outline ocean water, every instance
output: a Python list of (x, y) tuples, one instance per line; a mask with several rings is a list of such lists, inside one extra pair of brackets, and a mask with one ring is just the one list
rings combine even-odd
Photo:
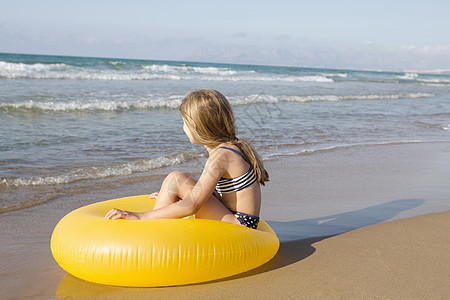
[(236, 115), (239, 139), (249, 139), (265, 160), (292, 155), (313, 155), (317, 152), (364, 145), (441, 142), (450, 140), (450, 74), (438, 73), (366, 71), (201, 63), (5, 54), (0, 55), (0, 212), (22, 209), (61, 197), (95, 188), (106, 188), (119, 184), (130, 184), (137, 181), (154, 180), (174, 169), (201, 169), (206, 154), (203, 147), (190, 144), (183, 132), (178, 107), (184, 95), (190, 90), (198, 88), (213, 88), (222, 92), (232, 104)]

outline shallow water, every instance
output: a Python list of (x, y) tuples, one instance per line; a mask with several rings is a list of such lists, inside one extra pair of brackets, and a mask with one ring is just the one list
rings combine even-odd
[(298, 154), (310, 155), (318, 152), (358, 145), (413, 143), (436, 141), (450, 141), (450, 74), (403, 73), (236, 65), (114, 59), (0, 54), (0, 182), (0, 212), (21, 209), (69, 194), (75, 194), (99, 186), (107, 187), (125, 180), (132, 182), (146, 177), (159, 176), (174, 168), (200, 169), (206, 155), (202, 146), (191, 145), (182, 130), (182, 122), (177, 109), (184, 94), (194, 88), (214, 88), (225, 94), (233, 106), (237, 121), (239, 138), (250, 140), (265, 159)]

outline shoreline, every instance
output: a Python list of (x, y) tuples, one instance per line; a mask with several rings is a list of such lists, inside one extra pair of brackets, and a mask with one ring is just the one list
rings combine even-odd
[[(448, 258), (442, 249), (448, 248), (442, 236), (441, 250), (434, 246), (439, 237), (448, 233), (450, 225), (443, 229), (441, 225), (448, 219), (450, 209), (448, 179), (450, 175), (450, 143), (358, 147), (358, 149), (342, 149), (310, 155), (303, 155), (267, 161), (266, 166), (272, 179), (263, 189), (263, 201), (261, 217), (269, 223), (278, 235), (282, 244), (279, 252), (271, 262), (255, 270), (219, 281), (189, 286), (154, 289), (136, 289), (102, 286), (84, 282), (67, 275), (52, 258), (49, 247), (51, 231), (62, 216), (76, 208), (93, 202), (139, 194), (148, 194), (159, 186), (157, 181), (147, 182), (143, 181), (116, 186), (109, 190), (93, 190), (26, 209), (0, 214), (0, 223), (3, 233), (0, 245), (0, 259), (4, 267), (0, 273), (0, 286), (6, 299), (35, 298), (47, 299), (62, 297), (86, 299), (93, 297), (123, 298), (130, 293), (138, 298), (151, 296), (166, 297), (177, 294), (183, 298), (196, 295), (201, 298), (237, 296), (239, 289), (254, 290), (258, 296), (270, 298), (284, 296), (302, 295), (302, 290), (295, 288), (301, 286), (295, 280), (300, 278), (312, 291), (325, 293), (310, 295), (319, 298), (341, 297), (352, 298), (363, 295), (376, 298), (372, 290), (346, 286), (350, 289), (321, 290), (313, 280), (330, 272), (329, 266), (321, 265), (321, 261), (329, 261), (330, 266), (335, 263), (338, 256), (351, 261), (352, 257), (346, 257), (346, 245), (360, 246), (362, 239), (383, 248), (361, 249), (368, 255), (381, 251), (386, 254), (377, 257), (384, 261), (391, 261), (409, 243), (420, 250), (426, 248), (431, 262)], [(352, 278), (348, 266), (334, 265), (337, 271), (340, 266), (347, 270), (344, 278), (340, 276), (328, 277), (329, 284)], [(396, 249), (388, 249), (391, 242), (385, 233), (399, 233), (392, 240), (405, 236)], [(412, 278), (421, 278), (420, 270), (414, 265), (409, 266)], [(408, 259), (419, 262), (420, 251), (408, 254)], [(441, 289), (436, 295), (450, 295), (449, 290)], [(417, 228), (413, 222), (428, 224), (425, 228)], [(433, 276), (450, 277), (441, 271)], [(310, 277), (306, 272), (312, 270), (315, 275)], [(364, 270), (366, 261), (359, 261)]]

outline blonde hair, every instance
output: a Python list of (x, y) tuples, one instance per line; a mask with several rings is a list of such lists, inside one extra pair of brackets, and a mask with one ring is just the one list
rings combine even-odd
[(251, 164), (255, 171), (258, 182), (264, 185), (269, 179), (268, 173), (264, 168), (262, 159), (249, 143), (244, 140), (240, 140), (236, 137), (235, 120), (231, 106), (225, 96), (216, 90), (208, 89), (190, 91), (184, 98), (179, 109), (181, 114), (193, 137), (198, 143), (208, 146), (214, 146), (221, 143), (226, 143), (236, 145)]

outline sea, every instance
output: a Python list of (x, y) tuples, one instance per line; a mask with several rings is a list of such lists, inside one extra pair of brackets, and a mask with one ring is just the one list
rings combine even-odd
[(413, 71), (399, 72), (310, 68), (126, 59), (8, 54), (0, 54), (0, 213), (23, 209), (84, 192), (90, 189), (105, 189), (124, 184), (145, 181), (160, 180), (170, 170), (177, 169), (201, 171), (207, 153), (202, 146), (190, 144), (182, 129), (182, 121), (178, 109), (184, 95), (190, 90), (202, 88), (217, 89), (227, 97), (234, 109), (239, 139), (248, 139), (266, 161), (296, 155), (314, 155), (321, 152), (372, 145), (389, 145), (409, 143), (437, 143), (450, 141), (450, 72)]

